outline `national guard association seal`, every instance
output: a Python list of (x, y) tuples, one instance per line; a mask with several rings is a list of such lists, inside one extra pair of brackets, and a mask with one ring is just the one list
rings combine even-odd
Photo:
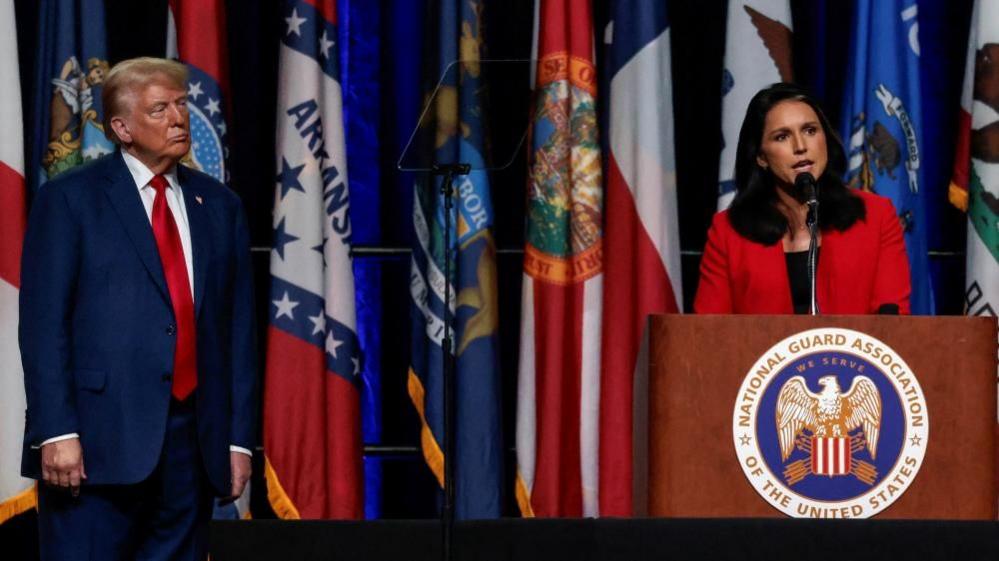
[(868, 518), (886, 509), (910, 488), (921, 466), (928, 443), (929, 419), (925, 398), (916, 377), (900, 355), (882, 341), (860, 332), (835, 327), (805, 331), (788, 337), (765, 352), (746, 374), (736, 399), (733, 415), (733, 440), (738, 460), (749, 482), (765, 501), (788, 516), (806, 518)]

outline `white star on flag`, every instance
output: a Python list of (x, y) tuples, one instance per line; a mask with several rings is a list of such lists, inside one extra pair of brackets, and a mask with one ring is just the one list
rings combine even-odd
[(296, 35), (301, 36), (301, 32), (300, 28), (302, 23), (307, 20), (304, 18), (300, 18), (297, 13), (297, 7), (292, 12), (290, 17), (286, 18), (285, 19), (288, 25), (287, 34), (295, 33)]
[(217, 126), (221, 135), (225, 135), (227, 130), (226, 126), (224, 121), (219, 123), (218, 124)]
[(189, 84), (188, 93), (189, 98), (196, 101), (198, 96), (202, 95), (204, 93), (201, 87), (201, 82), (193, 82)]
[(331, 354), (334, 359), (338, 359), (337, 355), (337, 351), (344, 343), (344, 341), (339, 340), (333, 337), (332, 331), (327, 336), (326, 341), (325, 350)]
[(328, 39), (327, 33), (325, 29), (320, 39), (320, 49), (323, 57), (329, 59), (329, 52), (330, 48), (334, 45), (334, 42)]
[(211, 116), (214, 116), (215, 114), (220, 112), (219, 100), (214, 99), (210, 97), (206, 107), (206, 111), (208, 111)]
[(286, 290), (281, 300), (272, 301), (278, 308), (275, 318), (276, 319), (286, 315), (290, 319), (294, 320), (293, 310), (300, 303), (290, 300), (288, 292)]
[(314, 325), (312, 333), (313, 334), (321, 333), (325, 331), (325, 315), (322, 310), (315, 316), (308, 316), (308, 318)]

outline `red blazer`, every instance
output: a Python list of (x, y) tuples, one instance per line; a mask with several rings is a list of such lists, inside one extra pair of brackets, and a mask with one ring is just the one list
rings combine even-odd
[[(873, 314), (885, 303), (897, 303), (901, 314), (910, 314), (910, 284), (908, 260), (900, 223), (890, 199), (862, 191), (855, 191), (865, 203), (866, 217), (843, 232), (829, 229), (822, 232), (821, 245), (817, 274), (817, 298), (821, 314)], [(694, 313), (787, 314), (792, 314), (793, 310), (785, 256), (781, 242), (768, 246), (746, 239), (735, 231), (729, 220), (727, 210), (715, 215), (708, 237), (700, 267), (700, 280), (694, 303)]]

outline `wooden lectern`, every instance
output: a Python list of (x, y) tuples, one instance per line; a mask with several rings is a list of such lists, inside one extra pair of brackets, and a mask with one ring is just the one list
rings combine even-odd
[(920, 470), (903, 495), (876, 517), (900, 519), (996, 519), (997, 515), (997, 337), (996, 318), (868, 316), (839, 316), (661, 315), (650, 318), (648, 418), (648, 515), (667, 517), (784, 517), (751, 486), (740, 465), (733, 442), (733, 412), (743, 380), (760, 357), (776, 343), (794, 334), (817, 328), (843, 328), (865, 333), (887, 344), (903, 358), (920, 382), (929, 416), (929, 438)]

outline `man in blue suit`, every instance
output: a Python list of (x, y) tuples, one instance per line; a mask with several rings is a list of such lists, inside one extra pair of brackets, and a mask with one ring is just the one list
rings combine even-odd
[(256, 356), (248, 229), (239, 198), (211, 177), (178, 164), (191, 148), (185, 67), (174, 61), (146, 58), (120, 62), (109, 74), (103, 86), (106, 134), (120, 146), (117, 152), (55, 178), (42, 187), (33, 201), (23, 252), (20, 327), (20, 341), (28, 405), (22, 466), (23, 475), (45, 481), (39, 488), (39, 523), (42, 560), (203, 560), (213, 496), (240, 496), (249, 477), (256, 418)]

